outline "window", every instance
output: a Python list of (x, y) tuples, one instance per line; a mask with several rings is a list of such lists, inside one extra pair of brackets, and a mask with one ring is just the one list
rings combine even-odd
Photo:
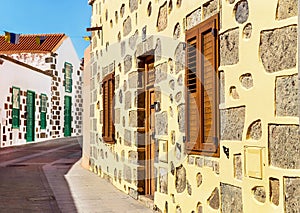
[(12, 128), (19, 128), (20, 112), (20, 88), (14, 87), (12, 87)]
[(67, 92), (71, 93), (72, 91), (72, 78), (73, 68), (71, 64), (66, 62), (65, 63), (64, 67), (65, 75), (65, 92)]
[(103, 98), (103, 122), (102, 135), (104, 142), (110, 143), (114, 143), (115, 142), (114, 135), (115, 130), (113, 121), (114, 109), (113, 96), (114, 98), (114, 87), (115, 89), (114, 80), (114, 73), (110, 73), (112, 74), (109, 74), (104, 78), (102, 82)]
[(186, 42), (187, 46), (186, 51), (186, 60), (187, 64), (186, 69), (186, 114), (186, 151), (192, 154), (200, 154), (214, 156), (219, 156), (218, 133), (219, 126), (218, 119), (218, 82), (217, 78), (218, 74), (218, 34), (218, 15), (215, 15), (202, 23), (186, 32)]
[(46, 129), (46, 120), (47, 104), (47, 96), (45, 94), (41, 94), (40, 99), (41, 103), (40, 114), (41, 124), (40, 122), (41, 128), (42, 129)]

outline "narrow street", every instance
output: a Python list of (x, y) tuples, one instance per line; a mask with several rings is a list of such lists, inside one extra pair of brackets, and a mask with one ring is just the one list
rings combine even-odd
[(81, 153), (81, 148), (76, 137), (65, 139), (53, 140), (48, 142), (29, 144), (23, 146), (7, 148), (0, 150), (0, 212), (84, 212), (152, 212), (127, 195), (119, 191), (102, 179), (81, 167), (80, 163)]

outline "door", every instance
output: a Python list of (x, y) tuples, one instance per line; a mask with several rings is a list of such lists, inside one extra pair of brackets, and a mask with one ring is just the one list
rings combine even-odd
[(26, 133), (26, 138), (27, 142), (29, 142), (34, 141), (35, 127), (35, 92), (31, 91), (27, 91), (27, 108)]
[(65, 96), (64, 111), (64, 136), (66, 137), (71, 136), (72, 129), (71, 127), (71, 123), (72, 119), (71, 112), (72, 101), (70, 96)]
[(145, 79), (147, 83), (146, 90), (146, 133), (147, 131), (146, 138), (146, 166), (146, 188), (145, 192), (146, 196), (147, 196), (152, 199), (154, 198), (154, 193), (156, 190), (156, 176), (154, 164), (155, 158), (155, 102), (155, 91), (153, 85), (154, 81), (153, 75), (154, 67), (153, 58), (150, 58), (152, 59), (145, 64), (146, 72), (146, 79)]

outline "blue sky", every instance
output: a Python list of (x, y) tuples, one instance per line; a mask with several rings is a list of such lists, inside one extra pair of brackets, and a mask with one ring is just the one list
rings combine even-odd
[(88, 3), (88, 0), (6, 0), (2, 0), (0, 10), (0, 25), (1, 35), (5, 35), (3, 31), (7, 31), (16, 33), (27, 34), (50, 33), (65, 33), (71, 38), (79, 57), (83, 57), (84, 49), (89, 45), (88, 41), (83, 40), (82, 36), (90, 35), (90, 33), (86, 32), (86, 28), (90, 27), (91, 7)]

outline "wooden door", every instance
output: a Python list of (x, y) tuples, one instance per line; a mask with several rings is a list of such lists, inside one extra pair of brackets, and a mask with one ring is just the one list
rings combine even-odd
[(27, 113), (26, 130), (26, 138), (27, 142), (29, 142), (34, 141), (35, 127), (35, 92), (31, 91), (27, 91)]
[(155, 151), (155, 110), (154, 106), (155, 96), (154, 88), (153, 88), (146, 90), (146, 108), (147, 106), (146, 113), (147, 118), (146, 123), (147, 132), (146, 153), (146, 195), (150, 197), (152, 200), (154, 197), (154, 193), (156, 189), (156, 177), (154, 165)]

